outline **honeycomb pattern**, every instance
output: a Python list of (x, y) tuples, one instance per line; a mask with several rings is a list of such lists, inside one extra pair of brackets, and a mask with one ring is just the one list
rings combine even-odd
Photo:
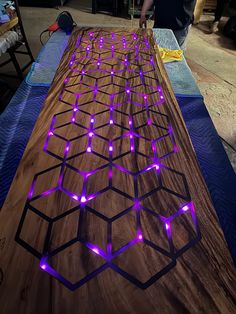
[[(168, 167), (161, 161), (178, 152), (168, 114), (158, 109), (165, 109), (164, 93), (155, 74), (158, 70), (154, 52), (145, 33), (129, 33), (85, 30), (79, 36), (69, 64), (70, 74), (65, 80), (59, 99), (65, 110), (54, 115), (47, 136), (43, 150), (56, 161), (57, 165), (35, 174), (16, 236), (17, 241), (39, 259), (41, 269), (57, 279), (71, 290), (75, 290), (100, 273), (110, 268), (140, 288), (145, 289), (175, 266), (177, 257), (192, 246), (200, 237), (194, 205), (189, 194), (188, 185), (184, 174)], [(35, 234), (27, 237), (27, 224), (36, 222)], [(192, 224), (193, 234), (188, 234), (189, 224)], [(40, 232), (41, 243), (35, 240)], [(78, 262), (87, 267), (78, 267)], [(152, 262), (152, 267), (147, 266)]]

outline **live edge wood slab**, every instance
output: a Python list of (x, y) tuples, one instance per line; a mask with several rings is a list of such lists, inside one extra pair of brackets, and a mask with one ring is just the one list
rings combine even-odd
[(4, 206), (0, 213), (0, 314), (23, 313), (214, 313), (236, 313), (235, 301), (236, 285), (235, 270), (213, 207), (179, 108), (156, 46), (151, 30), (123, 29), (76, 29), (72, 35), (61, 62), (16, 174)]

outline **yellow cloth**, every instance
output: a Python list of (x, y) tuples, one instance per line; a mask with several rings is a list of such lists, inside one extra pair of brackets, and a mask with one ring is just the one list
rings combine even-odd
[(164, 63), (176, 61), (179, 61), (183, 60), (183, 50), (172, 50), (165, 48), (159, 47), (159, 51), (162, 59)]

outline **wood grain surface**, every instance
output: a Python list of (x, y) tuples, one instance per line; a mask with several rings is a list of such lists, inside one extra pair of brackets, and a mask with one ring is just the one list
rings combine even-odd
[[(236, 313), (236, 273), (204, 181), (178, 105), (158, 52), (151, 30), (122, 29), (76, 29), (71, 37), (42, 110), (35, 126), (4, 205), (0, 212), (0, 314), (23, 313), (225, 313)], [(72, 285), (80, 282), (81, 286), (73, 291), (38, 266), (42, 257), (47, 259), (47, 267), (56, 271)], [(195, 209), (197, 214), (202, 239), (198, 243), (198, 228), (195, 223)], [(156, 281), (154, 276), (169, 265), (170, 269)], [(97, 270), (95, 276), (82, 285), (84, 277), (88, 279)], [(183, 213), (182, 206), (188, 206), (189, 210)], [(145, 290), (139, 288), (146, 288), (145, 283), (151, 283)], [(114, 55), (111, 47), (114, 42)]]

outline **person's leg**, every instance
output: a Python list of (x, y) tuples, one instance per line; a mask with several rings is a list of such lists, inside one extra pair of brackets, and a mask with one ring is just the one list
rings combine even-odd
[(211, 32), (215, 32), (219, 30), (218, 29), (219, 22), (223, 14), (226, 7), (230, 1), (231, 0), (217, 0), (217, 4), (215, 14), (215, 18), (211, 26)]
[(179, 30), (177, 30), (173, 31), (176, 38), (180, 47), (180, 49), (185, 50), (186, 48), (187, 41), (187, 37), (189, 30), (191, 27), (191, 25), (189, 25), (189, 26), (183, 29)]
[(217, 0), (217, 4), (215, 13), (215, 17), (214, 22), (219, 21), (220, 21), (220, 20), (222, 16), (227, 3), (230, 1), (226, 0)]

